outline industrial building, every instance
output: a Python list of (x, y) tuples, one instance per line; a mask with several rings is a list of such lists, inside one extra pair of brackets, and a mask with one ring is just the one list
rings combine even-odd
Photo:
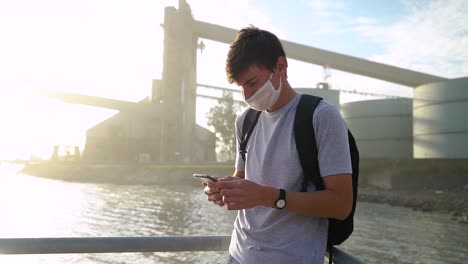
[(425, 84), (415, 87), (414, 98), (403, 98), (368, 100), (339, 104), (339, 91), (335, 90), (313, 89), (295, 89), (300, 92), (321, 96), (337, 106), (348, 126), (353, 133), (358, 144), (362, 158), (398, 158), (433, 159), (468, 159), (468, 118), (466, 110), (468, 106), (468, 77), (454, 79)]
[[(164, 153), (161, 153), (164, 138), (161, 135), (161, 119), (167, 114), (160, 111), (159, 104), (151, 102), (149, 97), (141, 102), (139, 107), (132, 110), (122, 111), (101, 123), (87, 130), (86, 143), (81, 159), (84, 161), (103, 162), (133, 162), (142, 163), (159, 162)], [(193, 123), (192, 132), (189, 136), (192, 145), (190, 162), (216, 162), (215, 145), (216, 138), (214, 134), (207, 129)]]
[[(419, 159), (468, 159), (468, 118), (466, 114), (468, 107), (468, 78), (449, 79), (336, 53), (282, 40), (288, 58), (415, 88), (414, 99), (400, 98), (354, 102), (340, 105), (339, 101), (340, 91), (328, 89), (297, 89), (301, 92), (310, 93), (325, 97), (329, 101), (336, 105), (356, 138), (362, 158)], [(163, 79), (154, 81), (152, 98), (128, 107), (129, 102), (113, 109), (122, 110), (119, 114), (88, 130), (86, 147), (83, 152), (83, 160), (146, 161), (166, 163), (189, 163), (203, 161), (215, 161), (215, 136), (207, 130), (196, 125), (195, 116), (197, 90), (196, 69), (196, 59), (199, 38), (204, 38), (229, 44), (234, 40), (237, 30), (195, 20), (186, 1), (179, 1), (179, 8), (169, 7), (165, 8), (164, 33)]]

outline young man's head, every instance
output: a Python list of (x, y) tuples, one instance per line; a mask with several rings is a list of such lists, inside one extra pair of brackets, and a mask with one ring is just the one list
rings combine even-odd
[(235, 40), (231, 45), (228, 54), (226, 62), (226, 70), (228, 81), (231, 83), (237, 82), (238, 84), (239, 75), (254, 64), (260, 68), (264, 68), (272, 72), (275, 70), (279, 57), (286, 57), (281, 43), (275, 35), (267, 31), (252, 26), (243, 29), (239, 31)]

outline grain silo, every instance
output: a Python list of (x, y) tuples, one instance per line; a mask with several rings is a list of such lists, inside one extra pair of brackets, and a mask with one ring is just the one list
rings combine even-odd
[(415, 88), (414, 97), (413, 113), (414, 119), (414, 158), (468, 158), (468, 77), (455, 79), (422, 85)]
[(412, 99), (400, 98), (398, 99), (388, 99), (361, 101), (346, 103), (341, 105), (341, 113), (357, 142), (362, 158), (412, 158), (413, 154), (412, 125)]

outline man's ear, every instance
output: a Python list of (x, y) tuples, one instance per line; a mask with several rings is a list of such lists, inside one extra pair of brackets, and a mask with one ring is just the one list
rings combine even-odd
[(281, 74), (286, 73), (287, 65), (287, 61), (285, 57), (284, 56), (280, 56), (278, 57), (277, 66), (277, 70), (280, 71)]

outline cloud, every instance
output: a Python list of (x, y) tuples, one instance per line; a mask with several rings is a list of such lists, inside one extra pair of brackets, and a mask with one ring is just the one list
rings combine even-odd
[(220, 25), (231, 28), (238, 29), (248, 26), (251, 24), (260, 28), (272, 31), (280, 35), (283, 33), (276, 27), (271, 19), (263, 12), (252, 5), (252, 1), (246, 0), (239, 0), (235, 1), (229, 0), (188, 0), (188, 2), (191, 7), (193, 16), (197, 20)]
[[(235, 29), (239, 29), (251, 25), (274, 32), (279, 37), (286, 34), (275, 26), (273, 22), (266, 14), (252, 5), (251, 1), (245, 0), (230, 1), (228, 0), (188, 0), (195, 20), (211, 23)], [(230, 85), (227, 81), (224, 65), (229, 46), (228, 44), (222, 44), (214, 41), (206, 40), (202, 40), (205, 45), (205, 50), (197, 55), (197, 79), (198, 83), (207, 84), (218, 86), (235, 88), (238, 86)]]
[(80, 93), (134, 101), (140, 100), (151, 93), (151, 79), (161, 76), (162, 68), (162, 45), (163, 31), (160, 25), (163, 20), (164, 8), (170, 1), (155, 1), (149, 0), (136, 2), (104, 0), (100, 1), (85, 0), (77, 2), (73, 1), (46, 0), (42, 1), (22, 0), (20, 1), (0, 1), (0, 34), (2, 38), (0, 45), (0, 89), (39, 88)]
[[(464, 0), (451, 0), (447, 1), (439, 0), (432, 1), (406, 0), (401, 3), (401, 12), (392, 16), (393, 22), (386, 22), (384, 18), (367, 16), (356, 16), (349, 6), (341, 2), (322, 1), (318, 0), (309, 2), (312, 16), (322, 15), (323, 19), (319, 19), (313, 33), (316, 35), (320, 34), (324, 37), (346, 38), (349, 45), (357, 45), (363, 49), (369, 49), (364, 58), (374, 61), (448, 78), (467, 77), (468, 73), (468, 6)], [(331, 70), (331, 84), (334, 89), (363, 91), (381, 94), (397, 95), (405, 97), (412, 97), (413, 93), (412, 88), (357, 75)]]
[(317, 17), (321, 18), (314, 21), (316, 25), (314, 32), (315, 35), (320, 35), (341, 34), (353, 31), (355, 27), (359, 27), (362, 25), (374, 24), (377, 20), (375, 18), (362, 16), (356, 17), (350, 13), (350, 7), (348, 2), (338, 1), (318, 0), (308, 1), (307, 7), (309, 7), (310, 17)]
[(308, 3), (308, 5), (311, 9), (315, 16), (324, 17), (338, 16), (343, 14), (343, 11), (346, 9), (347, 5), (345, 2), (337, 1), (317, 0), (313, 0)]
[(397, 22), (386, 26), (370, 25), (363, 27), (356, 27), (355, 30), (368, 39), (382, 45), (384, 52), (373, 55), (371, 59), (376, 61), (450, 78), (468, 76), (468, 6), (464, 0), (452, 0), (450, 1), (405, 1), (405, 15)]

